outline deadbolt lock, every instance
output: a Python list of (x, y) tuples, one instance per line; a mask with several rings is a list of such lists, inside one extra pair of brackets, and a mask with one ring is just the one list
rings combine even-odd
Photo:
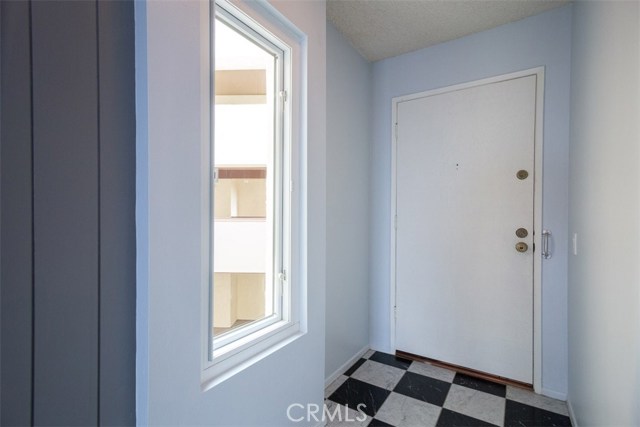
[(528, 236), (528, 231), (524, 228), (518, 228), (515, 233), (517, 237), (522, 238), (524, 238)]
[(523, 180), (527, 178), (529, 175), (528, 171), (524, 170), (519, 170), (516, 175), (519, 180)]
[(515, 246), (516, 250), (519, 252), (523, 253), (527, 251), (528, 250), (528, 246), (526, 243), (522, 242), (518, 242)]

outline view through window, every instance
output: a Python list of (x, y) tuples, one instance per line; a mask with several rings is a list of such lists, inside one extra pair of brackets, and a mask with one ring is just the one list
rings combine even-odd
[(279, 98), (282, 82), (282, 73), (278, 58), (278, 49), (240, 22), (224, 15), (217, 14), (215, 25), (215, 111), (213, 198), (213, 239), (212, 320), (213, 349), (223, 346), (282, 319), (282, 306), (280, 281), (282, 268), (282, 159)]

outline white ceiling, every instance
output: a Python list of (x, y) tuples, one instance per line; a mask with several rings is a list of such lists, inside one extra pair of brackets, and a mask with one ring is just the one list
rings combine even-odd
[(567, 4), (569, 0), (382, 0), (327, 0), (327, 17), (333, 24), (350, 42), (363, 57), (370, 61), (374, 61), (395, 56), (518, 20)]

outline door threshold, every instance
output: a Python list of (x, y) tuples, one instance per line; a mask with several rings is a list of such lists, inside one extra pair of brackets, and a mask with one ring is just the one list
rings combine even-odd
[(500, 384), (512, 386), (532, 391), (534, 390), (533, 385), (480, 371), (441, 361), (410, 353), (396, 350), (396, 356), (420, 362), (425, 362), (430, 364), (436, 366), (451, 370), (473, 377)]

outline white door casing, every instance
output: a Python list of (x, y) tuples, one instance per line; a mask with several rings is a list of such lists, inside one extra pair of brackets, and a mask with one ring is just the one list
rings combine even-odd
[[(541, 159), (542, 87), (542, 69), (536, 69), (394, 99), (394, 131), (392, 185), (392, 348), (532, 384), (539, 389), (540, 251), (533, 252), (534, 243), (540, 240), (541, 165), (535, 159)], [(522, 254), (514, 249), (517, 242), (528, 243), (529, 249)], [(527, 238), (518, 238), (514, 232), (521, 226), (529, 231)], [(516, 178), (517, 171), (522, 169), (529, 171), (529, 177), (523, 180)]]

